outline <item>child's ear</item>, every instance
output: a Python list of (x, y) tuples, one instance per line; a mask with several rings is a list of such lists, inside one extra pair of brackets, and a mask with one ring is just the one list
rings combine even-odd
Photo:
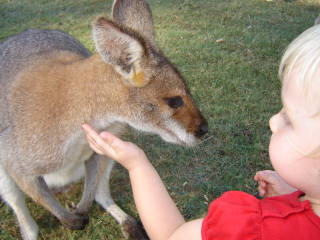
[(99, 17), (93, 25), (93, 37), (97, 51), (105, 62), (111, 64), (118, 73), (131, 84), (134, 86), (139, 87), (145, 86), (148, 83), (144, 77), (141, 67), (141, 61), (145, 53), (145, 49), (142, 43), (135, 37), (130, 35), (123, 29), (113, 22), (103, 17)]

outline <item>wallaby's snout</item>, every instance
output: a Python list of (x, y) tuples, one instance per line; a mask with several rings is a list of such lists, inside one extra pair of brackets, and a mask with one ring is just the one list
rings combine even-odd
[(208, 124), (206, 120), (204, 119), (203, 118), (200, 124), (197, 133), (196, 131), (196, 136), (200, 138), (201, 137), (205, 135), (207, 132), (208, 134)]

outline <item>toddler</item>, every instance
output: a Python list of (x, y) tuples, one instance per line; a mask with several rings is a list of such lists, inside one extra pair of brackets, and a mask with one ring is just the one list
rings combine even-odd
[(316, 25), (303, 33), (289, 45), (281, 61), (279, 74), (282, 84), (281, 94), (283, 107), (281, 111), (270, 119), (270, 128), (272, 132), (269, 149), (270, 159), (275, 171), (268, 170), (257, 172), (254, 178), (258, 183), (259, 194), (264, 198), (260, 200), (249, 194), (238, 191), (228, 191), (210, 204), (208, 213), (205, 218), (186, 222), (169, 195), (162, 181), (142, 150), (132, 143), (123, 141), (107, 132), (96, 133), (88, 124), (83, 125), (91, 148), (99, 154), (103, 154), (117, 161), (128, 170), (133, 191), (135, 203), (140, 217), (149, 237), (153, 240), (193, 240), (197, 239), (212, 240), (256, 240), (260, 239), (273, 240), (320, 240), (320, 111), (320, 25)]

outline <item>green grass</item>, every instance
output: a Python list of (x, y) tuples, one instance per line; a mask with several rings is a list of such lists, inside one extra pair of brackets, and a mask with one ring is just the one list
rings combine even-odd
[[(132, 130), (126, 138), (135, 142), (145, 150), (160, 174), (184, 216), (189, 219), (201, 217), (207, 212), (207, 198), (211, 200), (228, 190), (240, 190), (255, 194), (256, 186), (252, 179), (255, 172), (262, 169), (271, 168), (268, 158), (268, 144), (270, 133), (268, 126), (268, 119), (281, 108), (280, 94), (280, 84), (277, 78), (278, 64), (283, 51), (290, 41), (307, 28), (313, 25), (314, 20), (320, 12), (320, 4), (318, 0), (274, 0), (270, 2), (263, 0), (149, 0), (153, 13), (158, 43), (164, 52), (177, 66), (185, 77), (193, 95), (210, 126), (210, 137), (199, 146), (190, 149), (164, 143), (156, 136), (145, 135)], [(79, 0), (75, 1), (49, 0), (0, 0), (0, 42), (9, 36), (29, 28), (59, 29), (68, 32), (77, 38), (91, 50), (94, 49), (90, 31), (90, 23), (99, 15), (108, 15), (113, 1), (101, 0)], [(28, 200), (28, 205), (40, 227), (40, 239), (123, 239), (120, 230), (115, 221), (98, 206), (94, 204), (90, 213), (90, 222), (85, 231), (71, 231), (61, 226), (55, 218), (41, 207)], [(114, 199), (123, 209), (132, 215), (137, 216), (126, 171), (117, 166), (113, 172), (111, 183)], [(7, 240), (20, 238), (15, 218), (11, 210), (6, 205), (0, 209), (0, 239)], [(78, 201), (82, 187), (79, 183), (67, 196), (58, 196), (64, 205)], [(222, 38), (224, 42), (215, 42)]]

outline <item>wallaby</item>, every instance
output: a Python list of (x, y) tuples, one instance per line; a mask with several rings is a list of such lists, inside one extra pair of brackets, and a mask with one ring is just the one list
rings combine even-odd
[[(0, 195), (16, 214), (23, 239), (31, 240), (37, 239), (38, 229), (25, 204), (24, 193), (47, 209), (66, 226), (72, 229), (82, 229), (88, 222), (87, 213), (94, 199), (119, 222), (126, 237), (137, 239), (146, 239), (134, 219), (126, 214), (114, 203), (109, 190), (109, 179), (114, 161), (93, 153), (88, 144), (81, 128), (82, 123), (89, 123), (98, 130), (106, 129), (118, 135), (124, 132), (127, 125), (139, 130), (159, 135), (164, 141), (188, 146), (196, 144), (208, 130), (208, 124), (197, 108), (181, 75), (159, 50), (154, 39), (152, 16), (149, 6), (144, 0), (115, 0), (112, 11), (113, 21), (100, 16), (93, 24), (93, 37), (97, 52), (93, 55), (78, 41), (66, 33), (54, 30), (29, 30), (11, 37), (0, 45)], [(55, 198), (50, 189), (52, 187), (61, 187), (78, 180), (85, 176), (83, 195), (75, 210), (70, 212), (64, 209)]]

